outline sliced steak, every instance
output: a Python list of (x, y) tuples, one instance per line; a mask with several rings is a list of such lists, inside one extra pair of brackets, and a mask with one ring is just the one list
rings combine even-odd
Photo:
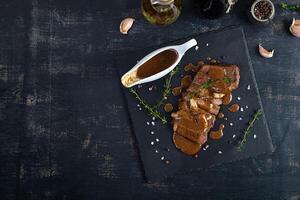
[(220, 107), (223, 103), (223, 99), (229, 95), (233, 89), (238, 88), (240, 76), (238, 67), (234, 65), (221, 66), (213, 65), (203, 65), (194, 78), (191, 84), (185, 93), (183, 93), (178, 106), (179, 110), (171, 115), (173, 119), (173, 132), (174, 130), (173, 140), (176, 147), (185, 153), (190, 155), (195, 153), (200, 150), (200, 146), (206, 142), (208, 133), (213, 126), (220, 109)]

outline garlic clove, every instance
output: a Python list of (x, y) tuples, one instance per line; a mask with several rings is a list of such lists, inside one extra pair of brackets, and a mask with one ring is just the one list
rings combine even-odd
[(135, 20), (134, 18), (126, 18), (122, 20), (120, 24), (120, 32), (123, 34), (127, 34), (130, 28), (132, 27), (133, 23)]
[(289, 29), (292, 34), (296, 37), (300, 37), (300, 20), (295, 20), (297, 19), (293, 18), (293, 21)]
[(275, 50), (269, 51), (265, 49), (265, 48), (260, 45), (262, 44), (257, 45), (259, 46), (259, 52), (262, 57), (269, 58), (273, 57), (274, 51)]

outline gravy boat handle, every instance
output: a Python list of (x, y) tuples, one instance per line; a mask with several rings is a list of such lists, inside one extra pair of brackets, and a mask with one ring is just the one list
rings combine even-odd
[(192, 39), (188, 41), (183, 44), (176, 46), (175, 50), (177, 51), (179, 55), (184, 55), (186, 51), (192, 47), (197, 45), (197, 41), (194, 39)]

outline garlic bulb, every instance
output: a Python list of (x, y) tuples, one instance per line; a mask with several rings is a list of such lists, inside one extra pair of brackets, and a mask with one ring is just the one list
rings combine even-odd
[(274, 51), (275, 50), (269, 51), (265, 49), (265, 48), (260, 45), (262, 44), (257, 45), (259, 46), (259, 52), (262, 57), (269, 58), (273, 57)]
[(293, 21), (289, 29), (290, 29), (290, 32), (296, 37), (300, 37), (300, 20), (295, 20), (297, 19), (293, 18)]
[(123, 34), (127, 34), (130, 28), (132, 27), (133, 23), (135, 20), (134, 18), (126, 18), (122, 20), (120, 24), (120, 32)]

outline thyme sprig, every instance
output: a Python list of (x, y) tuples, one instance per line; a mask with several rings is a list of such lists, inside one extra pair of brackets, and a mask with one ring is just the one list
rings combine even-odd
[(156, 108), (152, 107), (145, 102), (139, 95), (135, 89), (131, 88), (129, 90), (130, 94), (131, 92), (143, 107), (149, 114), (150, 115), (153, 117), (160, 119), (163, 124), (166, 124), (167, 122), (167, 121), (166, 117), (161, 115), (160, 113)]
[(284, 3), (282, 3), (281, 6), (282, 8), (287, 10), (294, 11), (300, 11), (300, 5), (291, 5)]
[(250, 121), (248, 126), (243, 132), (243, 136), (242, 140), (241, 140), (238, 142), (237, 147), (238, 151), (241, 151), (243, 148), (251, 131), (251, 130), (254, 125), (254, 124), (259, 118), (262, 114), (262, 112), (260, 109), (256, 111), (254, 115), (252, 120)]
[(219, 81), (220, 80), (224, 81), (227, 85), (228, 84), (232, 82), (232, 79), (228, 77), (224, 77), (223, 79), (210, 79), (206, 82), (202, 84), (202, 88), (206, 89), (213, 86), (215, 82)]
[(210, 79), (208, 81), (202, 84), (202, 88), (206, 89), (212, 86), (215, 81), (216, 80)]
[(166, 99), (166, 98), (171, 93), (172, 81), (172, 77), (173, 79), (174, 75), (176, 75), (179, 70), (179, 65), (177, 65), (170, 73), (169, 77), (165, 79), (164, 88), (163, 93), (161, 98), (158, 102), (154, 107), (155, 108), (157, 108), (161, 106)]

